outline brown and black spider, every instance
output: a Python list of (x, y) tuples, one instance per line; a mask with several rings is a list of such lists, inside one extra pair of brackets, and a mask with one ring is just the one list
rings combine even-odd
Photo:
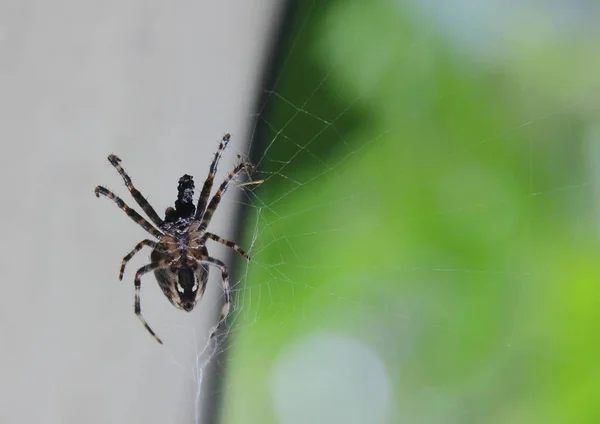
[(179, 179), (178, 192), (175, 208), (167, 207), (165, 214), (165, 220), (161, 219), (146, 199), (134, 186), (130, 178), (120, 164), (121, 159), (114, 155), (108, 156), (108, 160), (120, 174), (134, 199), (154, 224), (154, 226), (117, 196), (103, 186), (96, 186), (95, 191), (96, 197), (105, 196), (112, 200), (132, 219), (158, 240), (142, 240), (123, 258), (119, 276), (122, 281), (126, 263), (145, 246), (153, 248), (150, 257), (151, 263), (142, 267), (136, 272), (134, 281), (135, 291), (135, 313), (156, 341), (163, 344), (141, 315), (140, 300), (141, 277), (145, 274), (153, 271), (159, 285), (165, 295), (173, 305), (188, 312), (192, 310), (204, 294), (209, 274), (208, 266), (213, 265), (221, 271), (224, 302), (218, 323), (210, 332), (211, 339), (225, 320), (230, 309), (231, 299), (228, 271), (224, 263), (208, 254), (206, 242), (210, 239), (228, 246), (250, 261), (249, 255), (236, 244), (206, 230), (217, 207), (229, 185), (242, 171), (251, 172), (255, 169), (252, 164), (244, 162), (237, 165), (228, 175), (209, 202), (210, 195), (219, 160), (230, 139), (230, 135), (226, 134), (222, 139), (210, 167), (208, 176), (204, 184), (196, 207), (193, 202), (194, 186), (193, 177), (186, 174)]

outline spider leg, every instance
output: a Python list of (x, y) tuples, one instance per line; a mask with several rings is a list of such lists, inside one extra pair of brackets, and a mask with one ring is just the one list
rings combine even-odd
[(158, 238), (162, 237), (164, 235), (154, 227), (133, 209), (126, 205), (124, 201), (106, 188), (98, 185), (95, 189), (96, 198), (102, 195), (107, 197), (115, 202), (119, 208), (123, 210), (129, 217), (142, 227), (149, 233), (154, 236)]
[(213, 184), (219, 161), (221, 159), (223, 152), (229, 143), (231, 135), (228, 133), (223, 136), (223, 137), (219, 144), (219, 146), (210, 167), (208, 175), (203, 185), (197, 206), (195, 215), (195, 219), (200, 219), (205, 211)]
[(171, 262), (164, 261), (160, 261), (162, 262), (148, 264), (140, 268), (136, 273), (134, 282), (135, 290), (134, 312), (143, 324), (146, 329), (159, 344), (162, 344), (162, 342), (155, 333), (146, 322), (141, 313), (140, 297), (141, 281), (141, 277), (145, 274), (152, 271), (169, 266)]
[(195, 215), (195, 219), (199, 220), (203, 215), (207, 205), (214, 180), (215, 175), (217, 171), (218, 164), (223, 152), (227, 146), (231, 137), (230, 134), (225, 134), (222, 139), (220, 143), (217, 151), (214, 156), (213, 160), (210, 167), (209, 173), (204, 183), (198, 202)]
[(233, 171), (229, 173), (229, 174), (220, 186), (208, 205), (200, 223), (199, 230), (201, 233), (207, 228), (211, 220), (212, 216), (219, 204), (223, 195), (227, 189), (232, 180), (236, 178), (244, 169), (250, 172), (254, 170), (254, 165), (244, 162), (236, 166)]
[(234, 243), (230, 241), (220, 237), (212, 233), (208, 232), (207, 231), (204, 235), (203, 239), (209, 238), (215, 241), (225, 245), (238, 253), (248, 260), (252, 259), (250, 257), (241, 247)]
[(134, 199), (154, 224), (161, 228), (164, 224), (162, 220), (153, 208), (144, 197), (134, 186), (131, 179), (121, 165), (120, 166), (121, 159), (115, 155), (110, 154), (108, 157), (109, 162), (113, 165), (122, 177), (127, 187), (131, 194)]
[(156, 247), (157, 243), (148, 239), (145, 239), (138, 243), (131, 252), (130, 252), (123, 258), (122, 263), (120, 270), (119, 276), (119, 280), (122, 280), (127, 262), (138, 252), (144, 247), (147, 246), (154, 248)]
[(199, 263), (211, 265), (216, 267), (220, 269), (222, 278), (222, 286), (224, 293), (224, 302), (217, 325), (213, 327), (210, 333), (209, 339), (213, 338), (218, 330), (225, 321), (230, 309), (231, 301), (231, 296), (230, 287), (227, 268), (223, 262), (219, 260), (205, 255), (200, 255), (197, 259)]

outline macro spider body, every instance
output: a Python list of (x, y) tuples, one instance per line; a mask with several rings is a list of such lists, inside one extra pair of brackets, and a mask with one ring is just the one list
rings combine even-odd
[(216, 152), (196, 206), (193, 200), (195, 187), (193, 177), (186, 174), (179, 179), (177, 200), (174, 207), (168, 207), (165, 212), (165, 218), (161, 219), (146, 199), (134, 186), (130, 178), (120, 164), (121, 160), (116, 155), (110, 155), (108, 159), (122, 177), (133, 198), (153, 223), (148, 221), (112, 192), (100, 185), (95, 188), (96, 197), (104, 196), (109, 198), (133, 220), (154, 237), (157, 241), (146, 239), (141, 241), (123, 258), (118, 279), (122, 280), (127, 262), (144, 247), (151, 247), (150, 263), (142, 267), (136, 272), (134, 280), (135, 294), (134, 311), (145, 327), (158, 343), (163, 344), (141, 315), (140, 295), (141, 277), (152, 271), (163, 293), (175, 307), (187, 311), (192, 311), (203, 295), (207, 284), (210, 266), (220, 269), (224, 296), (224, 302), (218, 323), (210, 332), (211, 339), (225, 320), (230, 309), (231, 299), (227, 268), (223, 262), (209, 255), (206, 245), (208, 239), (221, 243), (231, 248), (250, 261), (249, 255), (236, 244), (206, 230), (212, 217), (229, 185), (243, 171), (250, 173), (255, 169), (251, 163), (241, 162), (229, 173), (212, 198), (210, 196), (219, 160), (230, 139), (230, 135), (226, 134), (222, 139)]

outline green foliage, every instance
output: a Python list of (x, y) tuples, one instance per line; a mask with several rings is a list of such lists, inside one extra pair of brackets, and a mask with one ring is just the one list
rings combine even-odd
[[(235, 336), (225, 402), (226, 423), (276, 423), (269, 384), (274, 361), (291, 342), (313, 332), (327, 331), (353, 335), (377, 351), (387, 365), (393, 384), (389, 422), (500, 423), (596, 423), (600, 417), (599, 339), (596, 329), (600, 319), (599, 252), (593, 185), (594, 172), (586, 137), (589, 117), (598, 111), (588, 91), (592, 78), (578, 79), (577, 68), (598, 69), (597, 54), (584, 55), (581, 44), (569, 56), (577, 63), (564, 63), (559, 54), (570, 49), (567, 42), (551, 51), (543, 39), (528, 43), (525, 32), (505, 48), (503, 61), (481, 62), (460, 51), (434, 23), (427, 24), (393, 2), (338, 2), (303, 4), (284, 54), (279, 79), (269, 107), (265, 145), (273, 142), (260, 167), (268, 179), (257, 192), (260, 199), (255, 257), (239, 299)], [(546, 70), (559, 68), (564, 72), (559, 76)]]

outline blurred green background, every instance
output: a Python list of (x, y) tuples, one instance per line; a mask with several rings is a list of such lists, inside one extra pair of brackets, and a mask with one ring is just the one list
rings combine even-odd
[[(256, 191), (247, 235), (255, 259), (236, 288), (237, 315), (233, 323), (223, 406), (225, 423), (333, 422), (446, 423), (600, 423), (600, 333), (600, 246), (598, 242), (597, 178), (600, 161), (599, 91), (600, 85), (600, 17), (596, 4), (561, 4), (438, 2), (305, 1), (296, 9), (278, 59), (276, 82), (252, 144), (263, 183)], [(349, 340), (370, 352), (382, 364), (386, 378), (344, 403), (342, 391), (332, 390), (303, 367), (336, 368), (315, 338)], [(353, 367), (355, 374), (337, 377), (349, 387), (363, 385), (379, 371), (372, 362)], [(369, 392), (381, 403), (369, 404)], [(291, 362), (298, 376), (286, 370)]]

